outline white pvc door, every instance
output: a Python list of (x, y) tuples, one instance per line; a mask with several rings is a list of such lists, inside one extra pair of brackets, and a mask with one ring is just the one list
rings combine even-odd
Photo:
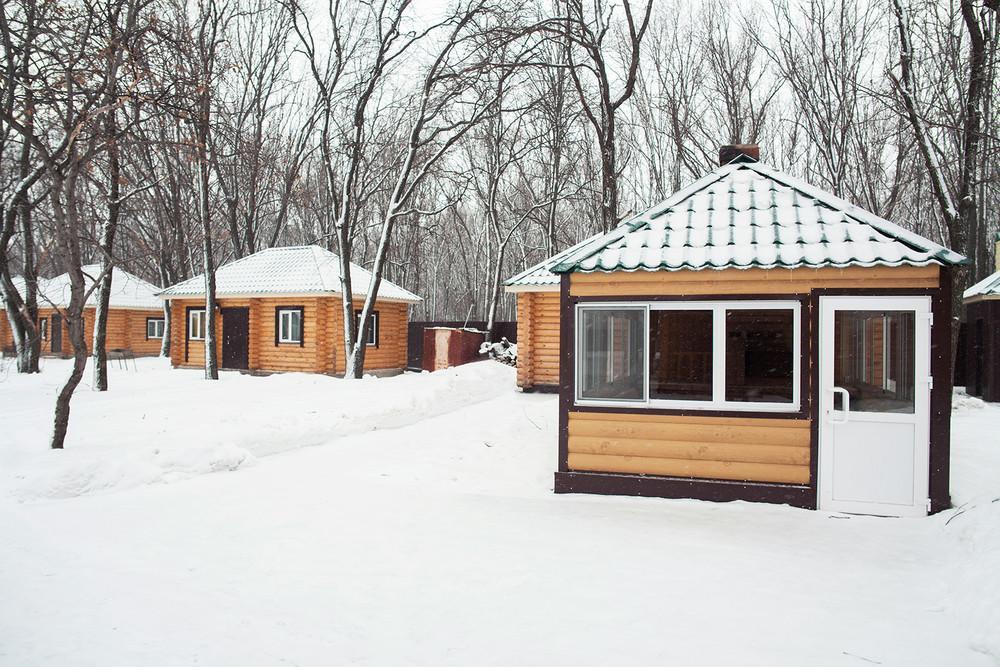
[(842, 297), (820, 297), (819, 412), (819, 509), (886, 516), (924, 516), (927, 512), (929, 461), (930, 335), (930, 297)]

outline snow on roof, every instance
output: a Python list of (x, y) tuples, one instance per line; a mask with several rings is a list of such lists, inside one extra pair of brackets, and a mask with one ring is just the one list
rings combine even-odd
[(574, 251), (599, 238), (600, 234), (593, 236), (550, 257), (537, 264), (526, 269), (507, 280), (504, 284), (508, 287), (508, 291), (543, 291), (534, 288), (544, 288), (560, 285), (560, 276), (551, 272), (551, 267), (558, 263)]
[(963, 294), (963, 300), (969, 300), (979, 298), (1000, 298), (1000, 271), (997, 271), (969, 288)]
[[(112, 288), (110, 298), (110, 307), (125, 309), (162, 309), (162, 303), (156, 295), (160, 288), (115, 266), (112, 271)], [(45, 280), (39, 278), (39, 307), (66, 308), (69, 303), (71, 286), (68, 272), (54, 278)], [(100, 263), (81, 266), (88, 290), (101, 275), (102, 269)], [(90, 295), (85, 304), (89, 307), (96, 306), (98, 294), (95, 289)]]
[(564, 257), (549, 267), (553, 273), (571, 272), (742, 268), (884, 266), (964, 263), (965, 257), (798, 179), (756, 162), (734, 162), (719, 168), (651, 208)]
[[(339, 257), (317, 245), (269, 248), (229, 263), (216, 270), (216, 295), (223, 296), (268, 294), (301, 295), (325, 293), (341, 293)], [(163, 299), (185, 296), (199, 296), (204, 294), (204, 277), (198, 276), (163, 290), (159, 295)], [(421, 301), (420, 297), (389, 281), (382, 279), (378, 293), (380, 299), (414, 303)], [(366, 296), (371, 279), (371, 273), (358, 265), (351, 263), (352, 288), (355, 296)]]

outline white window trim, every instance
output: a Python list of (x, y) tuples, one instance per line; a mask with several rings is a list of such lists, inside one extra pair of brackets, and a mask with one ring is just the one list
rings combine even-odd
[[(195, 341), (204, 341), (206, 324), (205, 311), (203, 308), (198, 310), (192, 310), (188, 312), (188, 340)], [(196, 320), (194, 319), (200, 319), (200, 335), (197, 336), (193, 335), (193, 322)], [(196, 315), (201, 315), (201, 317), (197, 318)]]
[[(303, 313), (301, 309), (297, 307), (291, 308), (284, 308), (278, 307), (279, 328), (279, 334), (278, 343), (288, 343), (301, 344), (303, 331), (302, 329)], [(299, 338), (292, 337), (291, 316), (295, 315), (299, 317)], [(288, 337), (284, 336), (284, 321), (286, 316), (289, 316)]]
[[(718, 301), (596, 302), (577, 303), (574, 315), (574, 348), (576, 360), (574, 366), (574, 405), (585, 407), (631, 407), (641, 409), (674, 409), (711, 411), (797, 413), (801, 408), (801, 302), (796, 300), (753, 301), (722, 300)], [(725, 351), (725, 314), (727, 310), (791, 310), (793, 314), (793, 399), (791, 403), (725, 401), (726, 356)], [(654, 310), (711, 310), (713, 314), (713, 399), (709, 401), (652, 399), (649, 395), (649, 312)], [(583, 359), (582, 349), (583, 339), (580, 326), (582, 311), (587, 309), (606, 310), (640, 310), (644, 311), (643, 388), (643, 399), (588, 399), (580, 397)]]
[[(378, 335), (379, 315), (378, 311), (373, 310), (370, 314), (372, 318), (372, 325), (368, 330), (369, 339), (365, 341), (367, 347), (376, 347), (378, 344)], [(356, 319), (357, 329), (360, 330), (361, 326), (361, 321), (360, 310), (356, 314)]]
[[(162, 318), (147, 318), (146, 322), (147, 326), (146, 336), (148, 340), (162, 340), (165, 333), (165, 320)], [(150, 324), (153, 324), (153, 335), (151, 335), (149, 330)]]

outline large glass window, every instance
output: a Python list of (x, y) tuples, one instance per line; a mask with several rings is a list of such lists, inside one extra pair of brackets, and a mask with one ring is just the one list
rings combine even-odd
[(650, 328), (649, 399), (711, 401), (713, 397), (713, 310), (652, 310), (650, 314)]
[(579, 325), (581, 343), (578, 352), (580, 360), (579, 396), (584, 399), (613, 400), (643, 400), (645, 386), (644, 367), (645, 309), (586, 308), (582, 310)]
[(787, 309), (761, 310), (726, 310), (726, 378), (725, 401), (781, 403), (791, 403), (794, 398), (794, 323), (793, 312)]
[(279, 343), (302, 343), (302, 317), (303, 311), (297, 307), (295, 308), (278, 308), (279, 326)]
[(581, 304), (577, 311), (577, 401), (586, 402), (622, 401), (649, 407), (679, 409), (793, 411), (800, 407), (800, 303), (793, 301), (737, 301), (695, 302), (667, 301), (644, 304)]

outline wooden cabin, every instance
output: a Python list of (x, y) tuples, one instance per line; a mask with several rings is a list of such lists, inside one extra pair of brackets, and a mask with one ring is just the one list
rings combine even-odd
[(1000, 402), (1000, 233), (995, 240), (995, 272), (964, 292), (963, 297), (966, 313), (966, 340), (965, 377), (967, 393), (991, 402)]
[(949, 507), (950, 351), (950, 267), (965, 258), (802, 181), (757, 162), (756, 147), (726, 147), (723, 166), (608, 233), (582, 244), (547, 266), (559, 279), (559, 452), (554, 491), (784, 503), (805, 508), (893, 516), (920, 516)]
[[(216, 333), (220, 368), (261, 373), (298, 371), (339, 375), (345, 373), (343, 307), (338, 256), (318, 246), (273, 247), (224, 265), (216, 271)], [(421, 298), (383, 278), (372, 317), (364, 364), (365, 371), (387, 374), (404, 371), (407, 360), (407, 330), (409, 305), (420, 302)], [(165, 289), (159, 296), (170, 304), (172, 323), (171, 362), (174, 367), (204, 367), (205, 318), (204, 278), (199, 276)], [(357, 265), (350, 266), (357, 318), (372, 274)]]
[[(112, 277), (112, 291), (110, 297), (105, 345), (107, 350), (128, 352), (135, 356), (154, 356), (160, 354), (164, 331), (164, 307), (156, 295), (161, 288), (115, 266)], [(73, 356), (64, 310), (69, 305), (70, 283), (68, 273), (51, 279), (39, 279), (38, 291), (39, 321), (41, 331), (43, 356)], [(96, 289), (88, 298), (84, 312), (84, 329), (88, 350), (92, 349), (97, 299)], [(14, 342), (9, 323), (5, 315), (0, 321), (0, 349), (13, 350)], [(103, 271), (98, 263), (81, 267), (89, 289)], [(23, 278), (16, 282), (23, 296)]]

